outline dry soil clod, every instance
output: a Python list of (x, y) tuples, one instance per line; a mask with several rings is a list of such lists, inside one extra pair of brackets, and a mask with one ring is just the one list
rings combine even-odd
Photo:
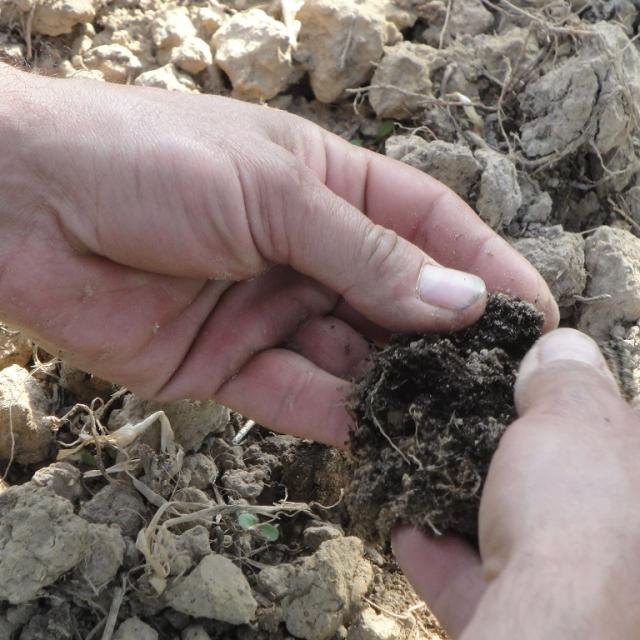
[(513, 386), (520, 360), (540, 335), (542, 316), (530, 304), (499, 294), (491, 297), (485, 314), (475, 326), (450, 335), (401, 335), (375, 356), (373, 369), (358, 390), (352, 406), (358, 424), (350, 442), (356, 470), (345, 499), (355, 531), (365, 539), (378, 541), (387, 539), (393, 525), (399, 522), (417, 525), (434, 533), (457, 532), (472, 540), (477, 537), (477, 516), (482, 488), (493, 453), (503, 432), (516, 416), (513, 400)]
[(50, 404), (45, 392), (36, 379), (31, 376), (27, 370), (17, 365), (12, 365), (0, 371), (0, 463), (0, 478), (4, 471), (4, 467), (13, 463), (30, 464), (42, 462), (50, 457), (54, 448), (53, 421), (48, 416)]

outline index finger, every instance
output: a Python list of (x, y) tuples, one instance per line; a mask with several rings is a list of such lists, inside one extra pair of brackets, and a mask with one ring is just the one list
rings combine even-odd
[(446, 186), (423, 172), (403, 163), (355, 146), (336, 136), (326, 133), (324, 138), (326, 155), (325, 184), (332, 191), (365, 213), (373, 222), (393, 230), (423, 250), (445, 266), (477, 274), (484, 280), (489, 290), (504, 292), (531, 302), (545, 314), (545, 331), (555, 328), (559, 321), (559, 310), (548, 286), (534, 267), (493, 230), (458, 196)]

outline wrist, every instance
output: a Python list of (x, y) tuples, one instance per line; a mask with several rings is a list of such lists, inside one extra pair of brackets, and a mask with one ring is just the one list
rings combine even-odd
[(547, 548), (554, 551), (519, 552), (490, 583), (461, 640), (510, 640), (517, 637), (522, 640), (532, 640), (547, 637), (559, 640), (578, 638), (585, 640), (599, 640), (608, 637), (630, 640), (635, 637), (640, 624), (640, 614), (637, 607), (637, 594), (640, 588), (637, 559), (625, 554), (610, 541), (605, 547), (597, 549), (590, 543), (579, 541), (570, 554), (559, 555), (552, 545)]
[(41, 225), (37, 224), (36, 215), (46, 207), (48, 200), (46, 181), (38, 177), (38, 170), (33, 160), (37, 153), (35, 142), (42, 131), (48, 127), (43, 107), (38, 105), (39, 100), (44, 105), (42, 90), (46, 79), (20, 71), (0, 63), (0, 162), (0, 297), (3, 301), (1, 310), (3, 321), (12, 316), (11, 303), (16, 296), (11, 296), (14, 279), (12, 275), (20, 266), (21, 257), (28, 246), (27, 239), (41, 233)]

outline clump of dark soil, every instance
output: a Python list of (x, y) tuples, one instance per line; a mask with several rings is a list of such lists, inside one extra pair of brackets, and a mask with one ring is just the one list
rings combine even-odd
[(351, 449), (355, 463), (355, 472), (345, 501), (355, 530), (361, 537), (376, 541), (388, 538), (391, 527), (398, 522), (414, 524), (437, 533), (456, 532), (471, 540), (477, 538), (477, 518), (481, 492), (492, 456), (504, 431), (516, 416), (513, 400), (513, 386), (520, 361), (539, 336), (543, 318), (541, 314), (527, 303), (499, 294), (491, 297), (485, 314), (474, 326), (450, 335), (411, 334), (399, 336), (376, 355), (372, 371), (358, 388), (353, 404), (357, 427), (352, 436)]

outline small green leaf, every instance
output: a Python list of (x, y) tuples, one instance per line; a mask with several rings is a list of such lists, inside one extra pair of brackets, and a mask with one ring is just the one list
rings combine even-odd
[(394, 122), (391, 120), (384, 120), (379, 127), (376, 136), (376, 140), (380, 141), (392, 134), (394, 130)]
[(92, 468), (97, 468), (97, 462), (95, 456), (85, 449), (83, 449), (80, 455), (81, 462), (85, 465)]
[(355, 138), (350, 140), (351, 144), (361, 147), (364, 145), (364, 140), (361, 138)]
[(247, 530), (252, 528), (259, 524), (259, 519), (253, 514), (246, 512), (240, 512), (237, 517), (238, 524), (242, 529)]
[(280, 533), (278, 527), (272, 524), (268, 523), (264, 523), (257, 526), (257, 530), (263, 538), (270, 542), (276, 542), (279, 538)]

